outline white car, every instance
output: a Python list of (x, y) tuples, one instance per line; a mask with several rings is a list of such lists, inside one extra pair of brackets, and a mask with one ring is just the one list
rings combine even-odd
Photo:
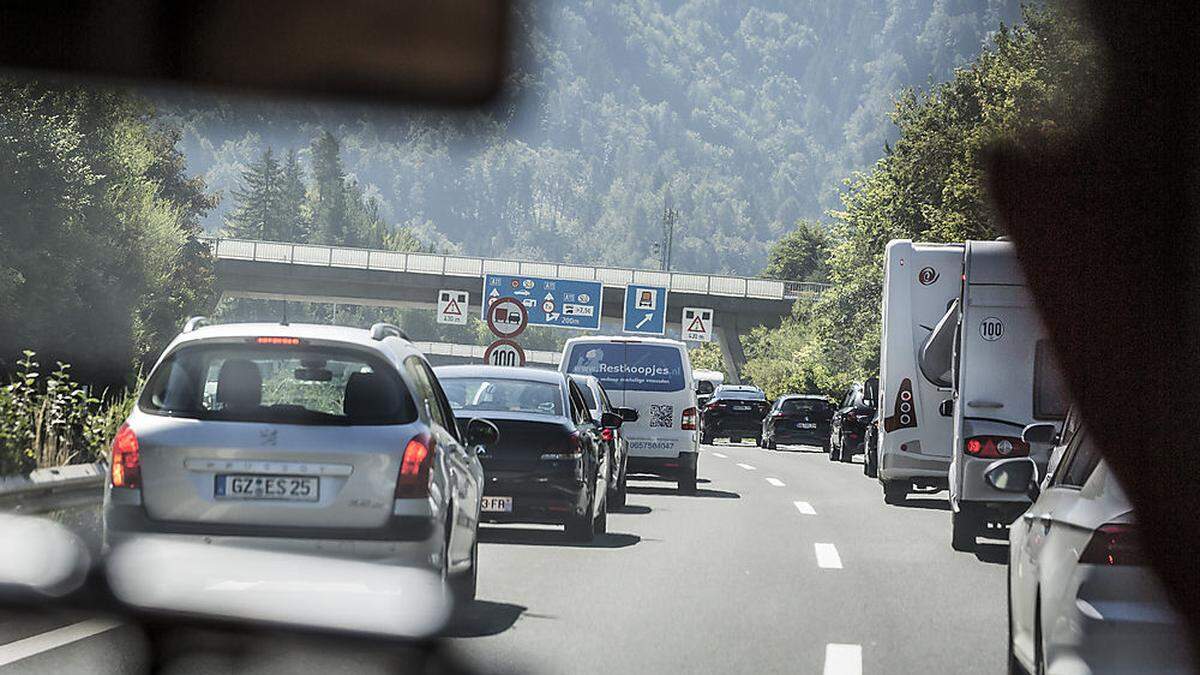
[(103, 511), (106, 549), (136, 540), (193, 543), (339, 557), (432, 570), (446, 578), (461, 600), (474, 598), (477, 569), (477, 533), (483, 477), (478, 447), (498, 440), (494, 424), (475, 418), (460, 426), (425, 356), (394, 326), (379, 323), (369, 330), (332, 326), (261, 324), (205, 325), (194, 319), (164, 351), (114, 443)]
[[(1036, 498), (1030, 508), (1011, 525), (1009, 576), (1009, 673), (1081, 675), (1103, 673), (1192, 673), (1192, 665), (1187, 653), (1188, 638), (1163, 589), (1138, 546), (1137, 527), (1130, 502), (1084, 427), (1069, 416), (1056, 452), (1062, 458), (1038, 488), (1035, 464), (1031, 458), (1004, 459), (991, 464), (985, 478), (995, 488)], [(1025, 428), (1027, 442), (1056, 441), (1055, 424), (1041, 423)]]

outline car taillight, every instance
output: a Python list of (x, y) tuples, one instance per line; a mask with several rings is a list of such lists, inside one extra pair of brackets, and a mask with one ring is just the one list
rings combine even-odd
[(1029, 445), (1017, 437), (997, 436), (976, 436), (966, 439), (964, 450), (966, 454), (977, 458), (992, 459), (1029, 456)]
[(686, 430), (696, 430), (697, 414), (697, 409), (694, 407), (689, 407), (683, 411), (681, 419), (681, 429)]
[(582, 457), (582, 445), (579, 431), (577, 431), (569, 435), (566, 440), (566, 447), (561, 449), (556, 449), (541, 455), (539, 459), (554, 461), (565, 461), (580, 460)]
[(405, 448), (395, 490), (395, 498), (416, 498), (428, 496), (429, 488), (429, 477), (433, 461), (434, 449), (434, 443), (431, 437), (421, 434), (411, 439)]
[(111, 483), (113, 487), (140, 488), (141, 484), (139, 448), (138, 438), (128, 423), (123, 423), (114, 438), (111, 448)]
[(785, 417), (784, 413), (780, 412), (776, 412), (771, 414), (772, 419), (779, 419)]
[(1133, 565), (1145, 565), (1145, 559), (1137, 539), (1134, 525), (1110, 523), (1101, 526), (1095, 531), (1091, 539), (1079, 558), (1080, 563), (1112, 566)]
[(601, 437), (603, 441), (609, 442), (614, 439), (614, 435), (613, 430), (608, 428), (604, 428), (601, 432)]

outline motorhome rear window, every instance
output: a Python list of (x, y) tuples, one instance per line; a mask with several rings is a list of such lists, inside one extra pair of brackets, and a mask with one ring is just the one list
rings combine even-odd
[(1047, 340), (1039, 340), (1035, 348), (1034, 392), (1033, 412), (1035, 419), (1063, 419), (1066, 415), (1069, 398), (1067, 388), (1053, 355), (1052, 347)]
[(663, 345), (631, 343), (577, 343), (572, 348), (567, 361), (567, 369), (571, 374), (594, 375), (607, 390), (653, 391), (658, 392), (679, 391), (685, 388), (685, 379), (680, 349)]

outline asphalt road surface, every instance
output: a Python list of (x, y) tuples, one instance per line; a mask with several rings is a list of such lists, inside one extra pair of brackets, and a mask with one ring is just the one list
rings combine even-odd
[[(911, 497), (905, 506), (885, 506), (877, 482), (863, 476), (860, 464), (835, 464), (811, 447), (768, 451), (748, 445), (705, 446), (696, 496), (677, 495), (671, 482), (632, 480), (627, 508), (609, 516), (608, 532), (589, 544), (566, 542), (558, 528), (485, 526), (481, 531), (479, 601), (448, 629), (447, 654), (480, 672), (531, 673), (711, 672), (794, 673), (1002, 673), (1005, 665), (1005, 544), (984, 542), (976, 554), (953, 552), (949, 545), (949, 512), (944, 493)], [(135, 672), (145, 666), (136, 629), (93, 616), (0, 614), (0, 673)], [(278, 657), (194, 662), (187, 672), (250, 670), (257, 672), (366, 672), (378, 665), (371, 655), (280, 638), (269, 651)]]

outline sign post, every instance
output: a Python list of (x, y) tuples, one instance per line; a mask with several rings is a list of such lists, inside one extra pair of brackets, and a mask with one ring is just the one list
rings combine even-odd
[(469, 292), (454, 290), (439, 290), (436, 322), (442, 324), (465, 325), (467, 321), (467, 313), (469, 298)]
[(667, 289), (662, 287), (638, 285), (627, 285), (624, 302), (624, 332), (654, 335), (664, 335), (666, 328), (666, 311)]
[(528, 324), (587, 330), (599, 329), (603, 286), (601, 282), (533, 277), (516, 275), (485, 274), (483, 289), (483, 306), (485, 321), (490, 314), (490, 307), (504, 299), (516, 301), (524, 307)]
[(708, 308), (685, 307), (682, 314), (681, 331), (682, 339), (686, 341), (701, 341), (705, 342), (712, 341), (713, 335), (713, 310)]

